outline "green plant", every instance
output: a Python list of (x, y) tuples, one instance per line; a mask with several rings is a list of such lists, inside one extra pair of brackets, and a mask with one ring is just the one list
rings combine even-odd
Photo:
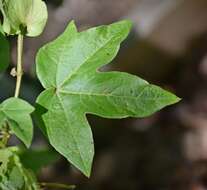
[[(168, 105), (173, 104), (181, 100), (174, 95), (164, 90), (159, 87), (148, 83), (144, 80), (136, 76), (130, 74), (119, 72), (99, 72), (98, 69), (111, 62), (118, 52), (121, 42), (128, 36), (131, 26), (131, 21), (122, 21), (106, 26), (95, 27), (79, 33), (74, 22), (70, 22), (64, 33), (55, 40), (42, 47), (39, 51), (36, 58), (36, 70), (38, 78), (45, 89), (38, 97), (36, 103), (35, 108), (25, 101), (19, 98), (19, 95), (23, 72), (23, 42), (24, 36), (34, 37), (39, 35), (43, 30), (47, 20), (47, 9), (45, 3), (41, 0), (0, 0), (0, 9), (3, 16), (3, 22), (0, 26), (0, 31), (4, 36), (13, 35), (18, 35), (17, 68), (12, 72), (16, 77), (16, 84), (15, 95), (1, 103), (0, 108), (0, 126), (1, 132), (0, 147), (0, 187), (3, 189), (15, 189), (36, 190), (40, 188), (37, 184), (36, 180), (32, 173), (25, 169), (20, 160), (18, 155), (21, 150), (17, 147), (8, 147), (7, 144), (9, 137), (14, 134), (29, 148), (32, 141), (33, 129), (31, 114), (33, 112), (38, 125), (53, 147), (84, 174), (89, 177), (91, 172), (91, 167), (94, 154), (94, 147), (91, 129), (86, 118), (86, 114), (94, 114), (106, 118), (146, 117)], [(2, 61), (0, 64), (1, 71), (7, 67)], [(1, 36), (0, 40), (5, 44), (5, 39)], [(65, 186), (62, 188), (71, 188)]]

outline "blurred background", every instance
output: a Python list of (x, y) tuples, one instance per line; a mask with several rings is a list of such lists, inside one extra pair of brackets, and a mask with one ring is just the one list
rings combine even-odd
[[(35, 77), (35, 54), (42, 45), (58, 36), (64, 29), (70, 20), (74, 19), (80, 31), (90, 27), (114, 22), (123, 19), (129, 19), (133, 21), (133, 29), (129, 37), (124, 43), (116, 59), (104, 69), (109, 70), (117, 70), (132, 73), (173, 92), (182, 98), (181, 102), (165, 109), (148, 118), (142, 119), (132, 119), (114, 120), (104, 119), (88, 115), (89, 120), (94, 134), (95, 148), (96, 152), (91, 179), (87, 179), (63, 158), (57, 154), (49, 146), (37, 127), (35, 133), (35, 138), (32, 149), (22, 157), (27, 166), (36, 170), (41, 181), (77, 184), (77, 190), (207, 190), (207, 184), (207, 0), (201, 0), (47, 0), (49, 12), (49, 19), (44, 33), (36, 39), (27, 38), (25, 44), (25, 73), (21, 95), (33, 104), (36, 97), (43, 89)], [(6, 73), (0, 75), (0, 101), (13, 95), (15, 80), (9, 75), (12, 65)], [(10, 37), (11, 51), (11, 64), (15, 64), (16, 50), (15, 39)], [(11, 144), (16, 143), (17, 139), (12, 139)]]

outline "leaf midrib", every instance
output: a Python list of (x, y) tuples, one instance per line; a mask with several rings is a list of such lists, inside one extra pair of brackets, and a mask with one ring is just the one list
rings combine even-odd
[(0, 111), (20, 111), (26, 113), (30, 113), (31, 111), (32, 110), (24, 109), (0, 109)]
[[(108, 97), (121, 98), (132, 99), (136, 99), (136, 100), (140, 98), (146, 89), (146, 88), (150, 87), (147, 85), (139, 92), (141, 93), (137, 96), (127, 96), (115, 95), (110, 93), (106, 94), (98, 93), (92, 93), (82, 92), (68, 91), (60, 90), (59, 89), (58, 94), (62, 94), (60, 93), (64, 94), (73, 95), (77, 95), (82, 96), (80, 95), (87, 96), (93, 96)], [(148, 98), (144, 97), (143, 99), (152, 100), (156, 98), (158, 97), (154, 97), (152, 98), (153, 97)], [(162, 98), (158, 98), (161, 99), (167, 99), (164, 97)]]

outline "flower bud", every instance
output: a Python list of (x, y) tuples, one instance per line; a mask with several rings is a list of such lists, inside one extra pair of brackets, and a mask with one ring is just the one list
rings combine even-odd
[(41, 34), (46, 24), (48, 16), (46, 4), (41, 0), (0, 0), (0, 7), (3, 17), (3, 23), (2, 27), (4, 32), (5, 33), (9, 35), (14, 35), (21, 34), (32, 37), (37, 36)]

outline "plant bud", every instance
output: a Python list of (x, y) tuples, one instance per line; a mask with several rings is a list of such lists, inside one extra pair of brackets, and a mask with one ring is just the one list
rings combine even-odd
[(46, 4), (41, 0), (0, 0), (0, 7), (3, 17), (3, 25), (2, 25), (4, 33), (8, 35), (13, 35), (22, 34), (28, 36), (33, 37), (37, 36), (41, 34), (46, 24), (48, 16)]

